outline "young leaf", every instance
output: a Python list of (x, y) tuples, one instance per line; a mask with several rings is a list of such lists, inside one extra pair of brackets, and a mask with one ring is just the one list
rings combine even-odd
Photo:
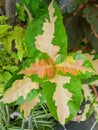
[(32, 82), (30, 78), (29, 80), (29, 78), (25, 76), (22, 80), (16, 80), (12, 85), (12, 87), (11, 87), (5, 91), (2, 101), (4, 102), (2, 103), (9, 103), (7, 104), (12, 103), (18, 100), (19, 97), (23, 96), (24, 100), (26, 99), (28, 94), (31, 90), (36, 89), (36, 90), (39, 89), (39, 84), (37, 83)]
[[(45, 81), (43, 84), (44, 88), (43, 86), (44, 93), (47, 103), (48, 106), (50, 111), (54, 117), (56, 119), (63, 125), (68, 121), (74, 117), (77, 113), (79, 109), (79, 104), (81, 104), (82, 100), (82, 96), (81, 85), (80, 81), (75, 78), (66, 76), (67, 77), (57, 75), (54, 79), (52, 79), (49, 81)], [(75, 81), (75, 85), (74, 83)], [(48, 90), (48, 94), (47, 92)]]
[[(16, 39), (22, 39), (24, 35), (25, 30), (22, 28), (18, 26), (15, 26), (13, 30), (9, 30), (11, 31), (4, 33), (7, 34), (3, 36), (1, 40), (4, 45), (4, 47), (9, 53), (11, 51), (12, 47), (12, 41)], [(6, 28), (10, 27), (8, 28), (13, 28), (9, 26)], [(5, 26), (5, 27), (7, 26), (3, 25), (1, 26)], [(2, 29), (2, 28), (1, 27), (1, 29)], [(2, 32), (1, 31), (1, 33), (2, 33)], [(2, 36), (2, 35), (1, 34), (1, 36)]]
[(21, 62), (24, 54), (24, 51), (21, 39), (16, 39), (15, 42), (16, 46), (15, 46), (18, 52), (17, 51), (18, 58)]
[(88, 53), (84, 53), (81, 55), (84, 55), (92, 64), (95, 71), (95, 75), (98, 75), (98, 66), (97, 68), (98, 63), (98, 59), (94, 59), (94, 55), (92, 55)]
[[(8, 30), (12, 28), (10, 25), (0, 25), (0, 38), (4, 37), (8, 32)], [(1, 40), (0, 39), (0, 41), (1, 41)]]
[(24, 118), (27, 118), (30, 114), (31, 110), (40, 102), (40, 93), (39, 95), (29, 102), (25, 103), (20, 106), (20, 111), (22, 112), (23, 110), (24, 114)]
[(24, 74), (30, 76), (36, 74), (41, 78), (46, 78), (44, 77), (52, 78), (54, 74), (54, 64), (51, 58), (46, 59), (48, 60), (44, 59), (42, 59), (38, 61), (37, 62), (37, 59), (35, 63), (31, 63), (29, 68), (28, 68), (19, 72), (22, 74)]
[[(86, 74), (86, 72), (90, 72), (93, 73), (93, 68), (92, 70), (90, 66), (87, 66), (86, 68), (85, 64), (85, 60), (83, 58), (77, 59), (73, 56), (67, 56), (65, 60), (61, 63), (60, 64), (56, 64), (56, 68), (58, 73), (60, 73), (60, 72), (64, 74), (65, 75), (68, 73), (72, 75), (77, 76), (83, 74), (87, 75)], [(76, 56), (79, 57), (79, 55)], [(89, 65), (89, 60), (88, 63)]]

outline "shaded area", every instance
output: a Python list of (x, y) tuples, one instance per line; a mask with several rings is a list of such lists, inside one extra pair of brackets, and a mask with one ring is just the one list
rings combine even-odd
[[(70, 122), (66, 124), (66, 130), (90, 130), (92, 129), (91, 128), (93, 125), (95, 121), (94, 116), (93, 118), (93, 114), (87, 121), (81, 122), (79, 123), (71, 121)], [(57, 124), (57, 126), (56, 130), (64, 130), (64, 129), (61, 125)], [(91, 130), (94, 130), (98, 130), (98, 123), (97, 123), (94, 128), (94, 129)]]

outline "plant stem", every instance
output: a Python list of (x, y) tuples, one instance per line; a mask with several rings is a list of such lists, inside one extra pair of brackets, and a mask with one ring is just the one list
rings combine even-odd
[(25, 119), (23, 119), (22, 122), (21, 130), (24, 130), (25, 123)]
[(98, 121), (95, 121), (90, 130), (93, 130), (97, 122)]
[(64, 126), (64, 130), (67, 130), (64, 125), (63, 128)]
[(28, 118), (28, 130), (33, 130), (32, 120), (32, 116), (30, 115)]

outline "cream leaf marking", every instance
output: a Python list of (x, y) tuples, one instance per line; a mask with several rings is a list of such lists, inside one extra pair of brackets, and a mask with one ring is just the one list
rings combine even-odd
[(16, 80), (12, 85), (12, 87), (7, 90), (4, 94), (3, 100), (2, 98), (3, 103), (11, 103), (15, 101), (21, 96), (23, 96), (24, 99), (26, 99), (28, 93), (33, 89), (39, 89), (39, 84), (35, 82), (32, 82), (31, 79), (25, 76), (24, 79), (20, 80)]
[(29, 102), (25, 103), (20, 106), (20, 110), (24, 112), (24, 117), (27, 118), (30, 114), (31, 110), (40, 102), (40, 93), (39, 95)]
[(51, 82), (56, 82), (57, 86), (56, 85), (56, 89), (54, 93), (53, 98), (55, 102), (55, 104), (57, 107), (57, 111), (58, 119), (63, 126), (65, 122), (65, 118), (66, 119), (69, 117), (70, 113), (68, 105), (68, 103), (71, 99), (72, 97), (72, 93), (67, 90), (69, 89), (64, 88), (63, 85), (69, 83), (70, 83), (71, 77), (67, 77), (59, 76), (60, 75), (56, 76), (53, 80), (52, 78)]
[(59, 47), (59, 46), (54, 45), (53, 46), (52, 41), (54, 37), (55, 26), (55, 22), (57, 18), (57, 16), (54, 16), (55, 10), (53, 6), (53, 0), (52, 0), (48, 8), (50, 19), (50, 21), (47, 20), (49, 19), (46, 19), (44, 25), (43, 23), (43, 28), (42, 28), (44, 32), (42, 33), (44, 34), (36, 36), (36, 38), (35, 45), (37, 49), (43, 52), (49, 53), (48, 54), (54, 61), (56, 59), (58, 54), (57, 54), (60, 48)]

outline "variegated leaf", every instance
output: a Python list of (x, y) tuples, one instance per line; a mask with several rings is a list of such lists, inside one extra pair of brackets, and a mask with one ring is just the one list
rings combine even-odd
[(97, 98), (97, 102), (93, 104), (95, 105), (93, 105), (94, 107), (95, 117), (98, 121), (98, 96)]
[[(97, 68), (98, 63), (98, 59), (94, 59), (94, 55), (92, 55), (88, 53), (84, 53), (81, 55), (84, 55), (89, 61), (90, 59), (90, 61), (92, 64), (94, 68), (96, 76), (97, 74), (98, 76), (98, 66)], [(81, 53), (83, 52), (78, 51), (78, 53), (82, 54)]]
[(13, 86), (6, 90), (6, 92), (4, 93), (3, 100), (2, 98), (3, 103), (7, 103), (7, 104), (17, 101), (19, 97), (23, 96), (24, 100), (27, 98), (28, 92), (29, 94), (31, 90), (35, 89), (35, 90), (39, 89), (39, 84), (35, 82), (32, 82), (30, 78), (29, 80), (29, 78), (25, 76), (24, 78), (20, 80), (16, 80), (12, 85)]
[(83, 84), (82, 86), (84, 94), (84, 97), (86, 101), (89, 100), (93, 101), (91, 100), (93, 100), (93, 96), (92, 95), (88, 84)]
[(20, 106), (20, 111), (22, 112), (23, 111), (25, 119), (26, 118), (30, 115), (31, 110), (40, 102), (40, 93), (39, 95), (29, 102), (25, 103)]
[(55, 21), (56, 23), (57, 16), (54, 16), (55, 10), (55, 8), (53, 6), (53, 0), (52, 0), (48, 8), (49, 14), (49, 16), (50, 20), (46, 19), (45, 20), (45, 21), (42, 28), (43, 30), (43, 34), (36, 36), (36, 40), (35, 43), (34, 43), (37, 49), (48, 54), (49, 54), (49, 55), (52, 59), (56, 59), (57, 55), (58, 52), (60, 48), (58, 47), (60, 46), (56, 46), (52, 44), (52, 41), (54, 37), (55, 25)]
[(92, 93), (91, 92), (90, 88), (88, 84), (83, 84), (82, 86), (85, 100), (88, 101), (88, 105), (87, 103), (84, 110), (84, 113), (82, 115), (81, 121), (83, 121), (87, 119), (89, 115), (90, 116), (94, 111), (96, 119), (98, 119), (98, 97), (97, 97)]
[(87, 116), (90, 110), (90, 104), (86, 104), (84, 108), (83, 114), (81, 116), (81, 121), (85, 121), (88, 117)]
[[(47, 8), (43, 14), (36, 19), (37, 18), (34, 18), (28, 28), (27, 28), (25, 40), (26, 46), (27, 51), (29, 56), (31, 57), (33, 54), (41, 52), (43, 53), (47, 53), (54, 61), (58, 56), (60, 54), (66, 55), (67, 51), (67, 37), (63, 23), (62, 16), (62, 15), (55, 1), (53, 0), (51, 0), (51, 1), (48, 7), (46, 6)], [(61, 36), (64, 35), (64, 37)]]
[(72, 75), (77, 76), (83, 74), (87, 73), (85, 72), (89, 72), (93, 73), (93, 69), (91, 67), (87, 67), (83, 64), (85, 64), (85, 62), (83, 58), (77, 59), (74, 58), (74, 56), (67, 56), (65, 60), (61, 63), (56, 65), (57, 72), (60, 73), (60, 72), (64, 74), (65, 75), (68, 73)]
[[(60, 122), (60, 123), (64, 125), (65, 121), (65, 119), (67, 119), (69, 117), (70, 113), (68, 105), (68, 103), (71, 99), (72, 97), (72, 93), (63, 87), (63, 85), (68, 83), (69, 85), (71, 77), (56, 76), (55, 78), (50, 81), (52, 82), (56, 82), (57, 84), (56, 89), (53, 96), (53, 100), (55, 101), (55, 105), (57, 106), (57, 111), (58, 119)], [(63, 111), (63, 115), (62, 113)]]
[[(43, 83), (44, 89), (43, 87), (44, 91), (44, 92), (48, 107), (49, 107), (50, 111), (54, 117), (56, 119), (63, 125), (68, 121), (74, 117), (77, 113), (79, 109), (79, 104), (81, 104), (82, 100), (81, 84), (79, 80), (78, 81), (75, 77), (71, 77), (65, 76), (67, 77), (57, 75), (54, 79), (49, 80), (51, 81), (46, 81)], [(49, 93), (46, 92), (48, 91)], [(75, 85), (74, 83), (75, 81)]]
[(20, 74), (24, 74), (30, 76), (36, 74), (41, 78), (46, 78), (44, 77), (52, 78), (54, 74), (54, 64), (52, 60), (52, 59), (49, 58), (48, 60), (44, 59), (42, 59), (38, 61), (34, 62), (36, 63), (31, 63), (29, 68), (27, 68), (24, 70), (20, 71)]

